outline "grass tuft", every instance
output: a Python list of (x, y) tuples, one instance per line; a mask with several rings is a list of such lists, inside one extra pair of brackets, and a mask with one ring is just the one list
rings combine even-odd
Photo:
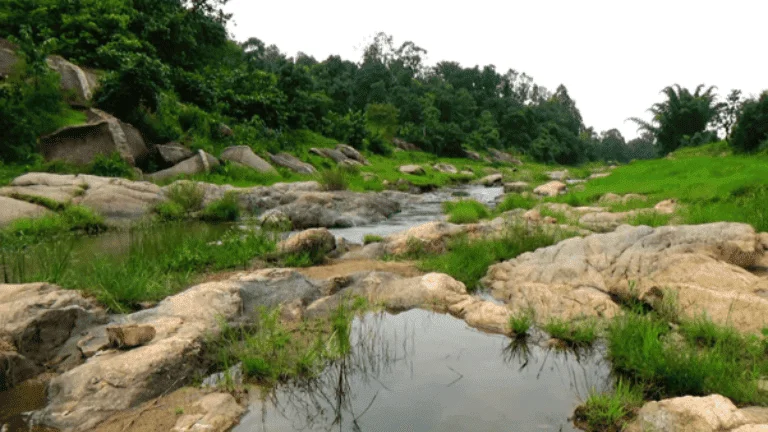
[(598, 337), (597, 322), (595, 319), (586, 319), (570, 322), (552, 317), (542, 328), (552, 337), (561, 341), (570, 347), (588, 346), (592, 345)]
[(533, 323), (533, 315), (531, 311), (525, 311), (515, 314), (511, 315), (509, 319), (509, 327), (511, 332), (514, 336), (518, 338), (522, 338), (526, 336)]
[(220, 199), (206, 206), (201, 213), (200, 218), (205, 221), (212, 222), (232, 222), (238, 220), (240, 216), (240, 209), (237, 194), (230, 192), (228, 192)]
[(382, 236), (370, 234), (368, 234), (364, 236), (364, 244), (367, 245), (373, 243), (378, 243), (383, 241), (384, 239)]
[(460, 224), (475, 223), (482, 219), (485, 219), (491, 216), (490, 210), (483, 204), (475, 200), (469, 199), (465, 199), (457, 201), (448, 201), (443, 203), (443, 212), (448, 214), (448, 221), (452, 223)]
[(619, 379), (611, 393), (591, 393), (583, 405), (579, 406), (575, 411), (574, 418), (576, 425), (589, 432), (618, 432), (624, 429), (626, 424), (643, 404), (643, 397), (642, 390), (638, 387), (625, 380)]
[(507, 194), (504, 198), (502, 202), (496, 207), (496, 211), (500, 213), (520, 208), (523, 209), (530, 209), (537, 205), (540, 202), (536, 199), (531, 197), (525, 196), (518, 194)]

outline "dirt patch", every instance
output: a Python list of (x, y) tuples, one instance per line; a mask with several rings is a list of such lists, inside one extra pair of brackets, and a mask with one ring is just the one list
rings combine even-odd
[(409, 262), (395, 262), (371, 260), (344, 260), (340, 261), (333, 261), (328, 264), (300, 269), (296, 270), (310, 279), (322, 280), (342, 276), (347, 276), (358, 272), (373, 271), (386, 272), (393, 273), (406, 278), (423, 275), (424, 273), (417, 269), (413, 263)]
[(123, 432), (129, 430), (135, 432), (166, 432), (172, 430), (180, 416), (187, 414), (201, 414), (201, 409), (194, 404), (207, 393), (202, 390), (193, 388), (183, 388), (169, 394), (145, 403), (138, 407), (115, 414), (97, 427), (93, 432)]

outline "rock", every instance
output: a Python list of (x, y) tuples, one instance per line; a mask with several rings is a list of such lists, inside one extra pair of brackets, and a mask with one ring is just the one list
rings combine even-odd
[(654, 209), (657, 213), (664, 214), (675, 214), (677, 207), (677, 201), (674, 199), (669, 199), (660, 202), (655, 205)]
[(376, 242), (364, 246), (358, 249), (352, 250), (344, 254), (340, 259), (345, 260), (378, 260), (384, 257), (387, 253), (384, 243), (380, 242)]
[(170, 167), (194, 156), (196, 154), (189, 149), (178, 143), (167, 143), (169, 144), (157, 145), (155, 146), (154, 151), (156, 155), (155, 158), (161, 167)]
[(503, 183), (503, 178), (502, 174), (491, 174), (479, 180), (478, 179), (478, 183), (486, 187), (490, 187), (501, 186)]
[(520, 160), (515, 158), (508, 153), (497, 150), (498, 149), (489, 148), (488, 151), (491, 156), (493, 162), (505, 164), (511, 164), (519, 166), (523, 164)]
[(248, 146), (235, 146), (225, 149), (221, 154), (221, 159), (226, 161), (235, 162), (244, 165), (262, 173), (276, 173), (276, 170), (266, 161), (254, 153), (252, 149)]
[(414, 227), (404, 232), (394, 234), (386, 237), (385, 242), (386, 252), (393, 255), (401, 255), (406, 253), (413, 247), (423, 248), (427, 251), (438, 252), (444, 252), (447, 240), (457, 235), (465, 232), (461, 226), (441, 221), (435, 221)]
[(516, 182), (510, 182), (504, 184), (504, 193), (521, 193), (526, 191), (529, 187), (529, 183), (520, 181)]
[(472, 160), (479, 161), (483, 160), (482, 156), (477, 152), (468, 150), (465, 150), (465, 157)]
[(583, 215), (579, 220), (580, 225), (590, 230), (597, 232), (609, 232), (614, 230), (621, 225), (625, 223), (627, 219), (635, 213), (633, 212), (596, 212)]
[(29, 203), (11, 198), (0, 196), (0, 229), (18, 219), (33, 219), (41, 217), (51, 213), (50, 211), (43, 207), (38, 205)]
[(402, 150), (407, 151), (420, 151), (419, 147), (414, 144), (410, 143), (407, 142), (399, 138), (394, 138), (393, 141), (396, 147)]
[[(627, 432), (664, 432), (668, 431), (683, 432), (759, 431), (768, 426), (764, 408), (757, 408), (761, 411), (757, 416), (753, 408), (739, 409), (728, 399), (720, 395), (715, 394), (704, 397), (687, 396), (646, 403), (639, 411), (636, 419), (627, 426)], [(754, 424), (759, 422), (764, 424)]]
[(434, 169), (439, 172), (449, 174), (457, 174), (458, 170), (454, 165), (445, 163), (440, 163), (433, 165), (433, 169)]
[(49, 135), (40, 138), (39, 148), (46, 160), (60, 160), (79, 165), (86, 165), (92, 162), (97, 155), (109, 156), (116, 152), (130, 165), (135, 165), (145, 159), (150, 154), (139, 131), (132, 126), (100, 111), (92, 109), (91, 111), (97, 113), (99, 119), (92, 123), (61, 128)]
[(464, 176), (473, 177), (475, 176), (475, 173), (469, 170), (463, 170), (458, 173)]
[(59, 73), (61, 77), (60, 84), (64, 93), (68, 95), (68, 102), (74, 105), (87, 106), (92, 98), (93, 94), (98, 87), (98, 79), (95, 74), (79, 67), (58, 56), (49, 56), (46, 60), (49, 67)]
[(161, 201), (160, 189), (157, 185), (146, 182), (136, 182), (118, 178), (108, 178), (92, 176), (81, 176), (88, 186), (81, 196), (73, 198), (73, 202), (91, 209), (108, 219), (113, 221), (134, 220), (142, 218), (151, 212), (155, 205)]
[(74, 366), (82, 361), (74, 339), (80, 332), (93, 325), (104, 321), (105, 313), (94, 301), (86, 299), (76, 291), (63, 290), (53, 285), (41, 283), (16, 285), (0, 285), (0, 356), (0, 364), (15, 366), (14, 370), (0, 368), (0, 385), (12, 386), (46, 369), (62, 371)]
[(266, 212), (257, 219), (261, 227), (265, 229), (276, 230), (292, 229), (292, 220), (282, 211), (273, 209)]
[(626, 204), (631, 201), (647, 201), (647, 197), (643, 195), (630, 193), (625, 195), (619, 195), (612, 193), (608, 193), (599, 198), (599, 203), (617, 203)]
[(282, 241), (278, 245), (278, 250), (284, 254), (293, 254), (305, 252), (309, 252), (313, 256), (323, 256), (335, 249), (335, 237), (325, 228), (315, 228), (306, 230), (293, 235), (287, 239)]
[(535, 209), (532, 209), (527, 211), (523, 214), (523, 218), (527, 221), (533, 222), (537, 222), (541, 221), (542, 217), (539, 211)]
[(364, 165), (370, 165), (366, 158), (358, 151), (354, 148), (346, 144), (337, 144), (336, 150), (344, 154), (348, 158), (358, 162)]
[(326, 148), (311, 148), (309, 151), (323, 157), (331, 159), (338, 164), (355, 165), (361, 165), (358, 161), (348, 158), (345, 154), (340, 151), (334, 149)]
[(106, 332), (110, 345), (119, 348), (134, 348), (148, 343), (154, 339), (156, 332), (154, 327), (147, 325), (123, 325), (119, 326), (112, 326), (106, 327)]
[[(495, 297), (508, 303), (511, 309), (535, 308), (537, 318), (545, 322), (550, 316), (568, 320), (582, 316), (613, 317), (620, 308), (611, 297), (632, 295), (651, 304), (670, 290), (676, 292), (680, 315), (692, 318), (705, 313), (717, 324), (728, 323), (741, 331), (758, 332), (765, 326), (768, 313), (768, 301), (757, 294), (760, 289), (768, 290), (768, 281), (745, 270), (764, 257), (764, 252), (752, 227), (746, 224), (717, 223), (695, 226), (665, 226), (660, 228), (620, 226), (615, 232), (565, 240), (555, 245), (520, 255), (515, 259), (491, 267), (481, 283), (490, 288)], [(636, 285), (634, 293), (627, 292), (630, 281)]]
[(317, 171), (312, 165), (303, 162), (288, 153), (281, 152), (275, 155), (268, 154), (269, 159), (276, 165), (287, 168), (299, 174), (313, 174)]
[(223, 137), (230, 137), (234, 136), (234, 133), (232, 129), (228, 126), (226, 124), (220, 123), (218, 128), (219, 132), (219, 134)]
[(219, 161), (211, 155), (201, 150), (196, 155), (177, 164), (170, 168), (147, 175), (153, 181), (159, 181), (183, 175), (191, 175), (210, 172), (212, 168), (219, 166)]
[[(130, 350), (111, 350), (91, 358), (86, 362), (52, 379), (48, 388), (49, 405), (33, 414), (33, 421), (39, 424), (70, 431), (83, 431), (91, 429), (112, 415), (179, 388), (192, 377), (205, 371), (207, 366), (199, 355), (205, 342), (218, 334), (221, 322), (252, 322), (256, 315), (257, 306), (274, 307), (299, 299), (306, 305), (320, 297), (319, 288), (296, 272), (283, 269), (270, 269), (239, 275), (227, 280), (201, 284), (161, 301), (156, 308), (116, 317), (112, 325), (147, 325), (155, 328), (156, 336), (151, 342)], [(91, 333), (105, 332), (102, 327), (92, 329)]]
[(417, 165), (405, 165), (399, 167), (399, 172), (403, 174), (414, 175), (424, 175), (425, 171), (421, 166)]
[(569, 178), (569, 174), (568, 170), (563, 170), (561, 171), (554, 171), (548, 172), (546, 173), (550, 180), (555, 180), (563, 182), (564, 181)]
[(602, 178), (606, 178), (606, 177), (610, 176), (610, 173), (602, 172), (598, 172), (600, 173), (594, 173), (589, 176), (588, 179), (591, 180)]
[(233, 396), (227, 393), (213, 393), (204, 396), (194, 406), (199, 412), (195, 414), (184, 414), (177, 421), (171, 432), (190, 432), (199, 431), (224, 432), (229, 430), (236, 425), (239, 419), (246, 410), (238, 404)]
[(552, 181), (545, 184), (539, 186), (534, 189), (533, 193), (538, 195), (554, 197), (562, 193), (567, 189), (567, 185), (559, 181)]
[(243, 363), (239, 363), (225, 371), (213, 374), (202, 380), (201, 388), (217, 388), (223, 385), (226, 385), (227, 381), (228, 381), (237, 386), (242, 384), (244, 381)]
[[(12, 74), (18, 61), (18, 58), (15, 53), (15, 50), (5, 46), (0, 46), (0, 78), (4, 79)], [(0, 40), (1, 41), (8, 42), (3, 39)]]

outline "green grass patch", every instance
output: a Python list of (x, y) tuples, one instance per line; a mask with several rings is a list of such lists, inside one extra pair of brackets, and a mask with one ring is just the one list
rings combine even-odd
[(650, 201), (646, 199), (635, 198), (633, 199), (629, 199), (623, 202), (615, 202), (603, 204), (602, 202), (600, 205), (602, 207), (606, 207), (609, 211), (614, 212), (625, 212), (633, 210), (642, 209), (653, 207)]
[(524, 311), (516, 313), (510, 316), (509, 321), (509, 327), (510, 331), (515, 337), (520, 338), (527, 336), (527, 333), (533, 324), (533, 315), (531, 311)]
[(627, 423), (643, 405), (643, 394), (641, 389), (625, 380), (618, 380), (613, 391), (606, 393), (591, 392), (584, 404), (578, 407), (574, 414), (575, 424), (585, 431), (592, 432), (617, 432), (622, 431)]
[(571, 347), (589, 346), (594, 343), (598, 336), (597, 320), (593, 319), (586, 319), (575, 321), (567, 321), (556, 318), (553, 318), (544, 324), (543, 329), (552, 337), (561, 341)]
[(57, 201), (46, 197), (33, 195), (25, 195), (17, 193), (13, 193), (9, 195), (9, 197), (22, 201), (34, 204), (39, 205), (53, 211), (59, 211), (64, 210), (68, 205), (64, 203), (61, 203)]
[(348, 190), (350, 181), (348, 177), (354, 174), (354, 170), (349, 168), (337, 167), (338, 168), (328, 169), (320, 171), (317, 177), (317, 181), (324, 190), (329, 191), (333, 191)]
[(537, 205), (540, 201), (532, 197), (519, 194), (506, 194), (502, 202), (497, 205), (496, 210), (499, 214), (500, 213), (516, 209), (531, 209)]
[(553, 217), (559, 224), (578, 225), (578, 220), (570, 217), (566, 212), (562, 211), (554, 210), (545, 206), (539, 207), (539, 212), (542, 217)]
[(440, 254), (432, 254), (424, 252), (423, 248), (418, 250), (420, 242), (413, 242), (414, 249), (407, 257), (419, 259), (418, 266), (421, 270), (445, 273), (464, 283), (469, 291), (474, 291), (479, 288), (480, 280), (486, 273), (490, 266), (499, 262), (511, 259), (523, 253), (554, 244), (558, 241), (569, 236), (568, 232), (562, 232), (555, 234), (546, 232), (538, 229), (530, 231), (523, 226), (510, 226), (504, 234), (498, 238), (492, 238), (471, 240), (464, 236), (458, 237), (449, 242), (446, 253)]
[(382, 236), (370, 234), (368, 234), (364, 236), (364, 244), (367, 245), (373, 243), (378, 243), (383, 241), (384, 239)]
[(452, 223), (459, 224), (475, 223), (482, 219), (485, 219), (491, 216), (490, 210), (483, 204), (475, 200), (469, 199), (464, 199), (457, 201), (447, 201), (442, 204), (443, 212), (448, 215), (448, 221)]
[(102, 217), (86, 207), (76, 206), (67, 206), (59, 213), (49, 214), (39, 218), (31, 219), (18, 219), (0, 231), (0, 242), (13, 244), (22, 243), (28, 244), (59, 235), (78, 231), (93, 234), (106, 230), (106, 226)]
[(200, 215), (200, 218), (205, 221), (212, 222), (233, 222), (238, 220), (240, 216), (240, 209), (237, 194), (232, 192), (227, 192), (222, 198), (211, 203), (203, 209)]
[(672, 215), (664, 214), (660, 214), (654, 211), (649, 211), (647, 212), (637, 212), (634, 216), (627, 218), (626, 223), (630, 225), (638, 226), (643, 225), (653, 227), (666, 226), (672, 218)]
[(167, 188), (165, 194), (170, 201), (179, 205), (185, 213), (189, 213), (200, 210), (202, 207), (205, 196), (205, 191), (197, 182), (191, 181), (182, 181), (175, 183)]

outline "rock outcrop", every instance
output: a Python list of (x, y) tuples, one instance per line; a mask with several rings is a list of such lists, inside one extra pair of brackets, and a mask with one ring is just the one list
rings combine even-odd
[[(512, 310), (534, 309), (538, 320), (546, 321), (550, 316), (568, 320), (594, 316), (611, 318), (620, 310), (611, 297), (632, 295), (650, 304), (667, 295), (675, 295), (682, 315), (692, 318), (705, 312), (717, 324), (729, 324), (742, 331), (759, 332), (768, 322), (768, 301), (759, 294), (768, 291), (768, 279), (750, 273), (747, 269), (764, 258), (766, 252), (759, 237), (749, 225), (733, 223), (715, 223), (695, 226), (667, 226), (658, 228), (621, 226), (615, 232), (565, 240), (555, 245), (524, 254), (512, 260), (491, 267), (482, 283), (491, 289), (494, 296), (508, 304)], [(636, 287), (630, 292), (630, 282)]]
[(394, 138), (393, 141), (396, 147), (404, 151), (420, 151), (419, 147), (414, 144), (405, 141), (399, 138)]
[(403, 174), (414, 175), (424, 175), (425, 171), (421, 166), (417, 165), (406, 165), (398, 167), (399, 172)]
[(517, 181), (519, 182), (509, 182), (504, 184), (504, 193), (521, 193), (527, 191), (530, 186), (528, 182)]
[(169, 168), (196, 155), (194, 152), (186, 147), (178, 143), (167, 143), (169, 144), (156, 145), (153, 150), (155, 156), (154, 158), (156, 162), (161, 168)]
[(369, 162), (355, 149), (349, 145), (339, 144), (335, 149), (329, 148), (311, 148), (309, 151), (323, 157), (331, 159), (339, 165), (346, 166), (352, 166), (369, 165)]
[(197, 154), (177, 164), (170, 168), (147, 175), (148, 178), (154, 181), (159, 181), (182, 175), (191, 175), (210, 172), (212, 168), (219, 166), (219, 161), (213, 156), (201, 150)]
[(221, 159), (227, 161), (241, 164), (262, 173), (276, 173), (276, 170), (266, 161), (254, 153), (252, 149), (248, 146), (236, 146), (225, 149), (221, 154)]
[(50, 213), (50, 211), (41, 206), (23, 201), (4, 196), (0, 196), (0, 229), (18, 219), (26, 218), (31, 219), (38, 218)]
[(336, 150), (342, 153), (348, 158), (358, 162), (364, 165), (370, 165), (366, 158), (357, 150), (351, 146), (346, 144), (337, 144)]
[(46, 160), (62, 160), (73, 164), (84, 165), (91, 163), (97, 155), (108, 156), (116, 152), (130, 165), (135, 165), (146, 158), (149, 154), (147, 147), (139, 131), (129, 124), (123, 122), (99, 110), (91, 109), (89, 113), (90, 119), (87, 124), (64, 127), (47, 136), (41, 137), (39, 148)]
[(278, 250), (280, 253), (287, 254), (307, 252), (324, 256), (335, 249), (336, 245), (335, 237), (326, 228), (315, 228), (306, 230), (295, 234), (285, 240), (281, 241), (278, 245)]
[(627, 432), (755, 432), (768, 430), (768, 408), (755, 407), (739, 409), (728, 399), (720, 395), (715, 394), (704, 397), (698, 397), (688, 396), (649, 402), (641, 408), (635, 420), (626, 427)]
[(434, 167), (432, 168), (439, 172), (449, 174), (458, 174), (458, 170), (454, 165), (445, 163), (438, 163), (432, 166)]
[(317, 171), (312, 165), (301, 161), (295, 157), (287, 153), (282, 152), (275, 155), (268, 154), (269, 159), (276, 165), (287, 168), (299, 174), (313, 174)]

